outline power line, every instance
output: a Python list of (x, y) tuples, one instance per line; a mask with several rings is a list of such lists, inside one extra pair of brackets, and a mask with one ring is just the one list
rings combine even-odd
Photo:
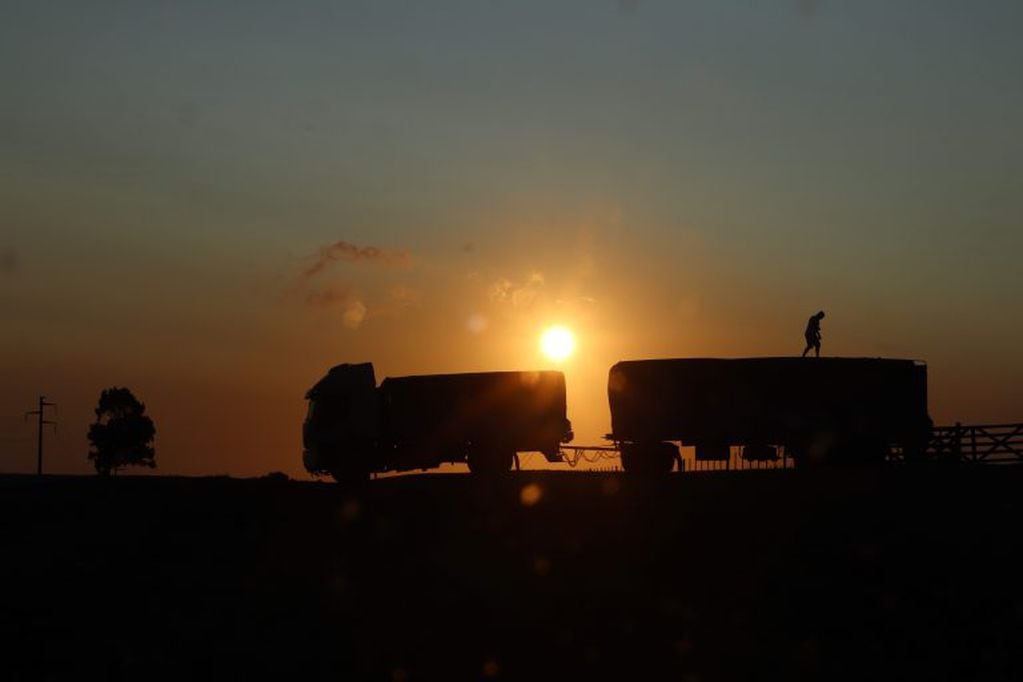
[(45, 419), (45, 407), (53, 407), (56, 416), (56, 403), (49, 402), (45, 400), (45, 396), (39, 396), (39, 406), (37, 410), (31, 411), (25, 413), (25, 419), (33, 415), (38, 416), (37, 455), (37, 475), (42, 475), (43, 471), (43, 429), (44, 425), (53, 425), (56, 434), (57, 422)]

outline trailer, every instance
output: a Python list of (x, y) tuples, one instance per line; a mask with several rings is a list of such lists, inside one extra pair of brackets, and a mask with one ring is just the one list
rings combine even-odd
[(612, 424), (610, 438), (620, 450), (624, 470), (651, 474), (669, 471), (679, 458), (679, 446), (694, 446), (696, 461), (727, 461), (736, 447), (747, 461), (772, 461), (786, 456), (798, 466), (846, 463), (874, 463), (884, 461), (894, 449), (908, 459), (923, 455), (930, 437), (931, 421), (927, 412), (927, 376), (925, 363), (909, 360), (870, 358), (772, 358), (716, 359), (690, 358), (618, 362), (609, 372), (608, 393)]
[(377, 387), (372, 363), (337, 365), (305, 394), (310, 405), (303, 429), (304, 465), (311, 473), (332, 475), (336, 480), (361, 479), (372, 473), (433, 468), (447, 462), (466, 462), (474, 473), (494, 473), (511, 469), (519, 452), (540, 452), (550, 462), (562, 462), (560, 446), (574, 437), (567, 417), (565, 381), (561, 372), (545, 371), (465, 373), (387, 378)]

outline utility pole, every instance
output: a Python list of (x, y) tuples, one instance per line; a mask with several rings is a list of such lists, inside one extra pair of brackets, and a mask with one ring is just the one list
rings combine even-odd
[(45, 407), (53, 407), (56, 412), (56, 404), (45, 400), (45, 396), (39, 396), (39, 408), (34, 411), (25, 412), (26, 421), (29, 416), (34, 415), (38, 417), (37, 465), (37, 475), (42, 475), (43, 471), (43, 429), (44, 425), (53, 425), (55, 434), (56, 432), (57, 421), (45, 420)]

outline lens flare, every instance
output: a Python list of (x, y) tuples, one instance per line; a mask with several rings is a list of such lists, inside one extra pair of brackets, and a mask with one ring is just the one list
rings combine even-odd
[(559, 362), (566, 360), (574, 352), (576, 343), (574, 335), (568, 328), (561, 326), (554, 326), (545, 330), (541, 336), (540, 341), (540, 347), (545, 356), (552, 360)]

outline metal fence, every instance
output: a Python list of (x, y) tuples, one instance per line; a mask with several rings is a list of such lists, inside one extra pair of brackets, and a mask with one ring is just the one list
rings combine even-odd
[(1023, 424), (962, 425), (958, 423), (952, 426), (934, 427), (927, 451), (929, 458), (976, 463), (1002, 464), (1023, 462)]
[[(712, 460), (697, 460), (691, 448), (683, 448), (680, 455), (682, 472), (777, 469), (793, 467), (793, 460), (786, 456), (783, 449), (779, 447), (779, 455), (776, 459), (762, 460), (747, 460), (741, 456), (742, 447), (731, 447), (728, 459)], [(584, 463), (589, 470), (620, 470), (620, 450), (613, 446), (563, 446), (561, 451), (566, 463), (574, 468)]]
[[(998, 464), (1023, 463), (1023, 424), (963, 425), (958, 423), (951, 426), (938, 426), (933, 428), (924, 458), (933, 461), (957, 461), (980, 464)], [(763, 460), (750, 460), (742, 458), (742, 447), (732, 447), (726, 460), (697, 460), (691, 448), (683, 448), (680, 456), (683, 472), (784, 469), (794, 467), (793, 459), (786, 455), (784, 448), (778, 448), (778, 458)], [(591, 469), (619, 468), (619, 450), (612, 446), (569, 446), (562, 449), (565, 460), (572, 468), (584, 463)], [(890, 459), (894, 461), (903, 460), (902, 453), (896, 450), (892, 452)], [(603, 460), (616, 460), (613, 464)]]
[(778, 448), (778, 457), (771, 459), (747, 459), (742, 456), (742, 447), (731, 447), (728, 459), (712, 460), (701, 460), (696, 458), (691, 448), (684, 450), (681, 457), (683, 464), (682, 472), (728, 471), (765, 470), (791, 468), (795, 465), (792, 459), (786, 455), (784, 448)]

